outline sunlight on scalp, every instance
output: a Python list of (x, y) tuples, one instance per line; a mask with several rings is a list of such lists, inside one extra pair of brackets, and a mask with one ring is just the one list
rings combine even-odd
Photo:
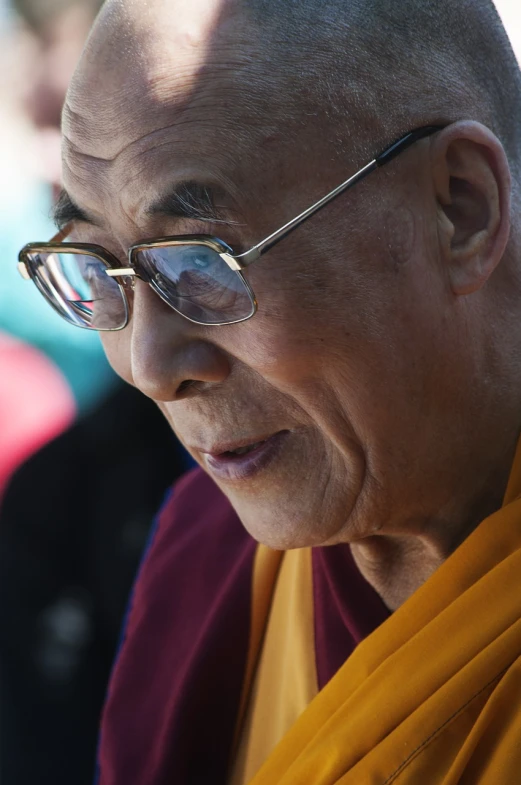
[[(70, 87), (64, 111), (63, 124), (65, 137), (74, 145), (76, 136), (80, 137), (82, 153), (109, 161), (114, 160), (122, 149), (134, 142), (133, 127), (139, 125), (141, 131), (153, 130), (157, 112), (166, 108), (178, 109), (191, 97), (202, 69), (214, 64), (209, 62), (210, 54), (221, 31), (226, 32), (229, 4), (224, 0), (195, 0), (189, 3), (173, 3), (169, 0), (151, 0), (145, 4), (134, 0), (116, 0), (105, 5), (94, 27)], [(96, 131), (91, 147), (87, 131), (93, 127)]]

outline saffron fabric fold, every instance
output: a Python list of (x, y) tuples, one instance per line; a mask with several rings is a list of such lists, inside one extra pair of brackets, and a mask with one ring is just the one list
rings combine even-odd
[(483, 522), (418, 592), (361, 644), (301, 716), (253, 780), (252, 785), (352, 785), (429, 784), (508, 785), (521, 780), (521, 450), (517, 454), (503, 508)]

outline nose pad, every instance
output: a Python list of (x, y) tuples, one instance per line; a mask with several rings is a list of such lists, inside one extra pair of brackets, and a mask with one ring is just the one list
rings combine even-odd
[(133, 277), (135, 281), (136, 277), (149, 285), (151, 278), (145, 267), (140, 261), (138, 252), (134, 249), (130, 248), (128, 255), (128, 263), (130, 267), (134, 270), (135, 275)]

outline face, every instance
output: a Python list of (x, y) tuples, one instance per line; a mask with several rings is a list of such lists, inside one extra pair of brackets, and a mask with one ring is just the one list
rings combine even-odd
[(38, 161), (44, 178), (58, 190), (61, 177), (60, 146), (60, 116), (68, 85), (93, 21), (93, 10), (80, 3), (65, 9), (57, 15), (51, 17), (50, 22), (39, 31), (37, 36), (32, 36), (32, 57), (26, 57), (27, 77), (21, 92), (25, 110), (37, 131)]
[[(229, 498), (247, 529), (260, 541), (277, 548), (350, 542), (385, 531), (403, 532), (422, 525), (434, 509), (443, 510), (455, 489), (464, 484), (470, 436), (452, 442), (442, 436), (456, 411), (463, 424), (474, 416), (472, 369), (463, 350), (465, 336), (453, 314), (449, 289), (438, 255), (436, 208), (428, 171), (428, 142), (421, 143), (384, 171), (375, 174), (312, 219), (247, 270), (246, 275), (259, 301), (259, 311), (249, 322), (221, 327), (205, 327), (190, 323), (172, 310), (144, 283), (136, 281), (130, 323), (123, 331), (102, 335), (108, 358), (119, 375), (155, 400), (181, 441)], [(64, 123), (64, 184), (70, 196), (91, 220), (75, 222), (74, 238), (104, 246), (124, 262), (127, 247), (148, 237), (201, 233), (218, 235), (238, 253), (247, 249), (340, 183), (367, 161), (333, 156), (327, 133), (312, 129), (293, 135), (290, 122), (267, 112), (272, 86), (249, 43), (248, 27), (231, 4), (201, 0), (167, 13), (161, 2), (149, 4), (138, 19), (138, 4), (127, 4), (123, 20), (119, 6), (110, 4), (89, 46), (69, 94)], [(215, 190), (224, 224), (168, 215), (150, 217), (150, 206), (180, 182), (200, 183)]]

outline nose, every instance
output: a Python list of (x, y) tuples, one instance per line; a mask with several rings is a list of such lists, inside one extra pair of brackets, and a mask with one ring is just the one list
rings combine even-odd
[(211, 340), (220, 328), (206, 328), (193, 324), (178, 314), (160, 299), (146, 283), (136, 279), (135, 285), (132, 318), (128, 327), (131, 331), (131, 372), (133, 383), (146, 395), (156, 401), (169, 402), (177, 399), (189, 384), (195, 388), (224, 382), (231, 372), (230, 359), (226, 352)]

